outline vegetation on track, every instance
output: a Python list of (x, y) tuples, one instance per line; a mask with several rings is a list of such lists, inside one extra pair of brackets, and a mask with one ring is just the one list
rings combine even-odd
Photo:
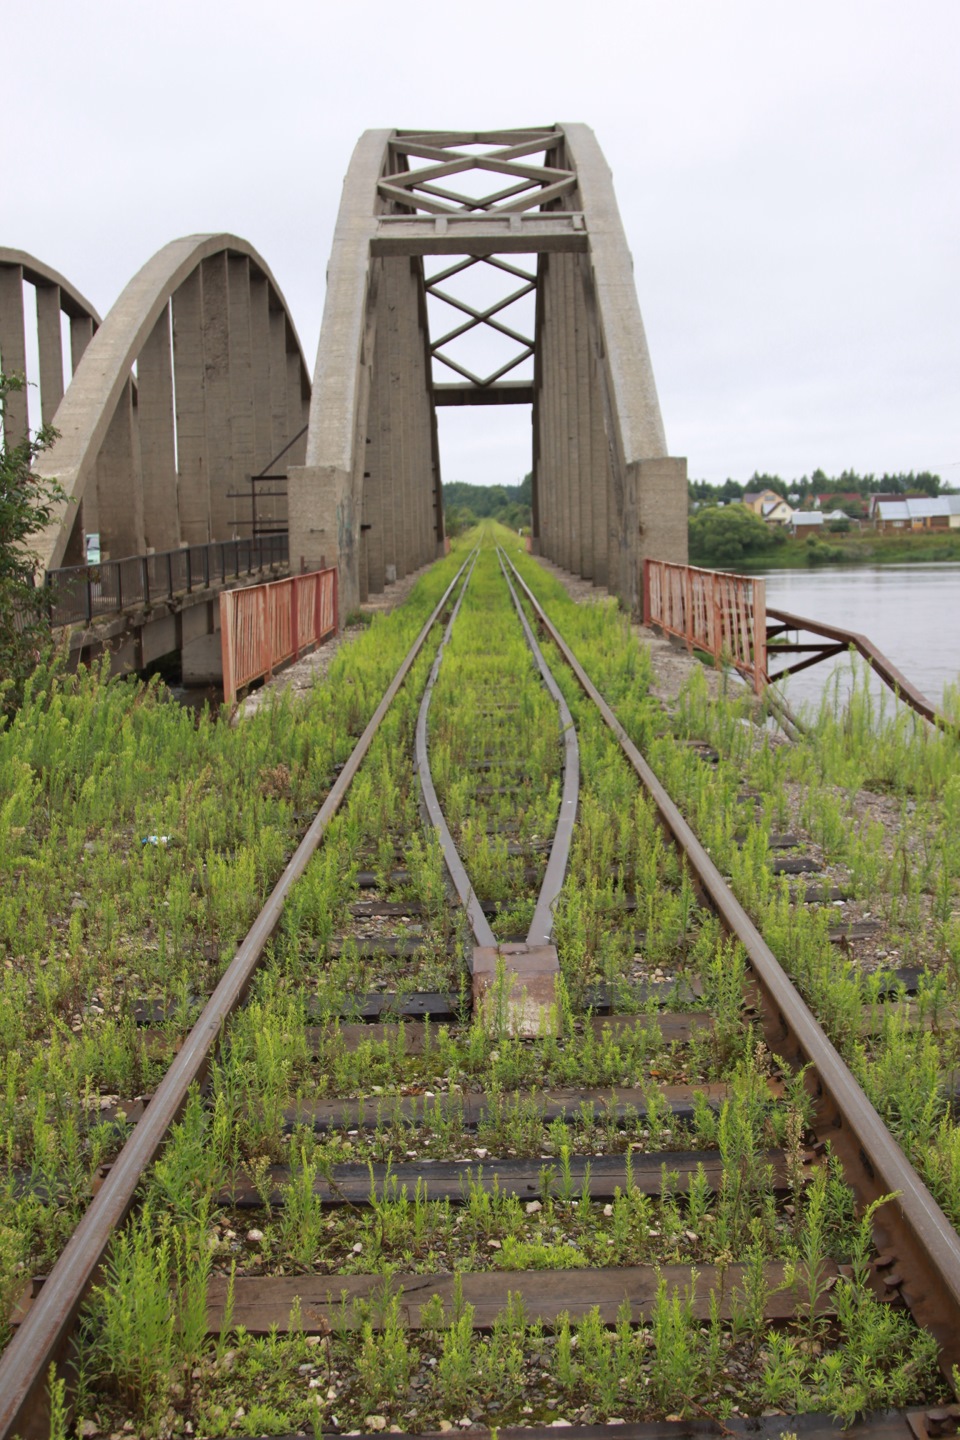
[[(552, 1033), (531, 1042), (469, 1018), (464, 919), (449, 903), (438, 847), (421, 830), (411, 760), (417, 704), (432, 656), (422, 655), (293, 899), (244, 1009), (229, 1026), (206, 1093), (195, 1092), (90, 1303), (80, 1353), (79, 1413), (87, 1433), (239, 1434), (521, 1423), (827, 1410), (839, 1415), (939, 1397), (932, 1342), (869, 1290), (870, 1230), (833, 1165), (805, 1166), (808, 1110), (800, 1080), (764, 1048), (743, 1009), (744, 958), (697, 900), (621, 753), (548, 646), (544, 649), (579, 726), (583, 779), (576, 841), (555, 927), (563, 980)], [(0, 1285), (9, 1308), (25, 1275), (47, 1267), (124, 1132), (123, 1105), (148, 1090), (230, 956), (421, 623), (453, 573), (454, 556), (423, 580), (408, 605), (346, 647), (303, 706), (279, 702), (239, 728), (187, 718), (156, 689), (53, 670), (36, 677), (20, 713), (0, 734), (0, 863), (8, 880), (0, 904), (7, 1205), (0, 1234)], [(650, 697), (651, 662), (612, 605), (575, 606), (532, 560), (521, 569), (807, 995), (952, 1215), (960, 1215), (960, 1148), (950, 1110), (960, 952), (957, 741), (877, 714), (858, 690), (844, 721), (825, 716), (807, 742), (786, 747), (749, 722), (750, 702), (735, 688), (717, 704), (696, 673), (669, 717)], [(532, 906), (528, 857), (552, 827), (559, 790), (559, 722), (529, 662), (488, 544), (442, 669), (430, 718), (436, 781), (472, 877), (501, 939), (524, 932)], [(483, 1336), (462, 1293), (412, 1332), (388, 1286), (396, 1274), (532, 1272), (644, 1264), (685, 1266), (689, 1282), (661, 1286), (648, 1315), (540, 1322), (515, 1295)], [(791, 904), (787, 879), (773, 876), (771, 833), (801, 824), (859, 903), (876, 907), (925, 963), (911, 1024), (902, 1008), (865, 1036), (862, 1009), (890, 984), (830, 943), (828, 911)], [(295, 1315), (287, 1330), (260, 1337), (230, 1323), (230, 1288), (249, 1276), (382, 1276), (383, 1293), (318, 1329)], [(456, 1017), (421, 1030), (395, 1022), (358, 1044), (346, 1034), (372, 991), (403, 998), (427, 990), (460, 996)], [(336, 1196), (338, 1166), (430, 1166), (442, 1161), (470, 1162), (461, 1194), (452, 1202), (372, 1170), (361, 1201)], [(639, 1099), (625, 1114), (598, 1103), (550, 1121), (537, 1097), (560, 1086), (628, 1087)], [(745, 1266), (727, 1316), (694, 1308), (695, 1271)], [(484, 1161), (530, 1159), (539, 1171), (535, 1202), (480, 1182)], [(642, 1156), (681, 1149), (694, 1154), (682, 1185), (667, 1165), (654, 1195), (632, 1176)], [(593, 1196), (584, 1161), (623, 1154), (626, 1180), (608, 1200)], [(765, 1320), (771, 1262), (783, 1263), (794, 1317), (775, 1330)], [(379, 1111), (373, 1123), (314, 1123), (319, 1106), (369, 1096)], [(665, 996), (670, 1010), (713, 1020), (682, 1043), (665, 1039), (657, 1014)], [(229, 1285), (223, 1332), (207, 1334), (207, 1300), (215, 1281)], [(477, 748), (492, 693), (501, 703), (496, 753)], [(701, 1090), (683, 1119), (662, 1099), (665, 1082)], [(865, 786), (895, 807), (894, 826), (862, 810)], [(711, 1186), (695, 1157), (719, 1150), (725, 1179)], [(601, 994), (623, 1023), (595, 1026), (589, 1010)], [(464, 1107), (477, 1094), (489, 1102), (479, 1125), (465, 1122)], [(785, 1152), (785, 1178), (774, 1186), (769, 1149)]]

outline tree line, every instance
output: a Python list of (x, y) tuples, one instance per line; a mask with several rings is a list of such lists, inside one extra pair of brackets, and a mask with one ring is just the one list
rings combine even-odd
[(531, 526), (532, 476), (532, 471), (517, 485), (475, 485), (462, 482), (444, 482), (443, 487), (444, 515), (447, 535), (454, 536), (469, 528), (480, 519), (492, 518), (515, 530)]
[[(711, 484), (704, 480), (689, 481), (690, 500), (708, 504), (741, 500), (745, 493), (770, 490), (786, 499), (796, 497), (791, 503), (801, 506), (816, 495), (841, 498), (855, 494), (862, 498), (864, 514), (871, 494), (922, 494), (933, 497), (943, 493), (945, 488), (939, 475), (927, 471), (887, 473), (879, 476), (871, 473), (861, 475), (852, 470), (845, 470), (833, 478), (818, 468), (809, 476), (805, 475), (797, 479), (785, 480), (778, 476), (756, 472), (745, 484), (729, 478), (721, 484)], [(836, 507), (829, 506), (825, 508), (846, 508), (839, 502)]]

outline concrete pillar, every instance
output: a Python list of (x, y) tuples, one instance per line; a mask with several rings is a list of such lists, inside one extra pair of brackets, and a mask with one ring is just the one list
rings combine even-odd
[(660, 457), (641, 461), (638, 467), (637, 487), (638, 495), (638, 529), (633, 571), (639, 597), (642, 580), (642, 562), (645, 557), (686, 565), (688, 559), (688, 506), (687, 463), (685, 458)]
[(410, 388), (409, 311), (409, 263), (405, 258), (388, 262), (392, 282), (391, 329), (393, 352), (393, 396), (398, 410), (394, 426), (398, 579), (410, 572), (415, 564), (412, 549), (412, 452), (413, 435)]
[(396, 293), (396, 269), (398, 261), (392, 258), (384, 261), (382, 282), (378, 300), (378, 331), (384, 329), (384, 349), (387, 367), (387, 395), (389, 422), (386, 438), (384, 480), (386, 489), (385, 508), (389, 537), (386, 541), (386, 567), (387, 583), (402, 577), (407, 571), (404, 536), (403, 451), (403, 402), (400, 377), (401, 359), (398, 332), (398, 309)]
[(85, 315), (70, 317), (71, 373), (75, 373), (82, 357), (94, 333), (94, 323), (92, 317)]
[(550, 448), (549, 441), (549, 376), (547, 328), (546, 278), (549, 267), (549, 256), (540, 256), (537, 302), (537, 362), (538, 380), (534, 412), (536, 427), (536, 470), (535, 479), (537, 487), (540, 535), (540, 552), (545, 556), (550, 557), (550, 539), (552, 531), (552, 492), (550, 488), (549, 465)]
[(576, 385), (573, 407), (578, 440), (577, 457), (577, 476), (581, 549), (580, 574), (586, 579), (595, 579), (596, 569), (594, 523), (594, 491), (591, 443), (591, 375), (589, 339), (579, 257), (571, 256), (570, 272), (572, 289), (574, 350)]
[(226, 254), (222, 252), (202, 262), (202, 318), (205, 456), (208, 474), (211, 541), (230, 539), (234, 535), (233, 516), (235, 502), (227, 496), (233, 487), (231, 456), (232, 441), (231, 422), (229, 319), (229, 304)]
[[(539, 283), (535, 298), (535, 311), (534, 334), (535, 338), (534, 361), (533, 403), (531, 409), (531, 551), (536, 554), (542, 553), (543, 516), (543, 471), (541, 431), (542, 427), (543, 367), (542, 337), (543, 333), (542, 291)], [(542, 281), (546, 256), (539, 256), (537, 262), (538, 282)]]
[(550, 431), (556, 523), (554, 529), (552, 559), (565, 569), (569, 569), (569, 540), (570, 532), (569, 497), (567, 489), (564, 450), (562, 442), (563, 402), (562, 386), (561, 311), (562, 284), (561, 277), (561, 256), (553, 257), (547, 279), (546, 336), (548, 347), (551, 400)]
[[(22, 267), (15, 265), (0, 265), (0, 367), (6, 375), (26, 375), (26, 355)], [(28, 433), (28, 404), (26, 388), (9, 394), (6, 401), (4, 423), (6, 447), (21, 443)]]
[(84, 504), (82, 500), (75, 510), (75, 518), (66, 547), (60, 562), (61, 567), (68, 567), (85, 564), (86, 560), (84, 544), (84, 535), (83, 522)]
[(580, 515), (580, 476), (577, 379), (574, 283), (575, 256), (564, 253), (561, 264), (562, 284), (562, 354), (563, 374), (562, 393), (563, 421), (562, 438), (569, 509), (569, 532), (568, 568), (573, 574), (583, 575), (582, 542)]
[[(271, 365), (269, 283), (263, 275), (250, 273), (250, 330), (253, 389), (254, 450), (253, 473), (261, 473), (278, 453), (273, 447), (273, 433), (271, 403)], [(280, 465), (287, 460), (283, 456)]]
[(549, 429), (550, 399), (550, 375), (548, 359), (546, 285), (549, 257), (543, 256), (541, 260), (540, 290), (538, 294), (539, 325), (538, 342), (539, 384), (536, 403), (537, 423), (538, 475), (541, 546), (541, 552), (549, 558), (553, 521), (552, 517), (553, 497), (549, 472), (550, 456)]
[(132, 381), (128, 380), (124, 386), (96, 463), (96, 481), (98, 500), (102, 558), (115, 560), (142, 553), (145, 549), (143, 496), (140, 480), (139, 438), (135, 418)]
[(177, 485), (170, 308), (165, 306), (140, 352), (137, 365), (138, 387), (138, 402), (145, 538), (147, 548), (162, 551), (176, 548), (180, 543), (180, 530)]
[[(431, 475), (432, 479), (431, 502), (431, 555), (443, 555), (445, 547), (446, 530), (444, 517), (438, 429), (438, 425), (435, 406), (430, 402), (429, 409), (431, 436)], [(426, 363), (427, 386), (432, 385), (432, 374), (429, 358)]]
[(219, 630), (215, 633), (203, 635), (183, 645), (181, 652), (181, 674), (182, 684), (186, 686), (193, 685), (201, 686), (221, 684), (223, 679), (221, 636)]
[(386, 461), (384, 446), (384, 420), (388, 413), (387, 395), (388, 387), (387, 367), (384, 361), (383, 329), (379, 329), (374, 345), (368, 430), (365, 446), (365, 464), (363, 484), (363, 523), (370, 527), (364, 532), (366, 537), (368, 593), (382, 593), (385, 585), (385, 565), (384, 468)]
[(612, 419), (607, 386), (604, 351), (592, 264), (587, 256), (580, 263), (581, 287), (584, 303), (590, 363), (590, 451), (595, 480), (596, 513), (594, 519), (595, 543), (595, 580), (616, 592), (619, 574), (621, 499), (622, 485), (618, 488), (614, 472), (614, 454), (610, 439)]
[(230, 407), (230, 456), (228, 492), (243, 498), (230, 498), (231, 531), (241, 538), (251, 538), (253, 533), (250, 477), (255, 471), (255, 406), (251, 335), (251, 305), (249, 263), (247, 256), (229, 256), (227, 262), (228, 284), (228, 351)]
[(403, 281), (404, 303), (403, 313), (405, 417), (406, 449), (407, 536), (408, 568), (411, 572), (421, 565), (421, 545), (419, 515), (419, 501), (423, 481), (422, 468), (423, 463), (421, 413), (423, 393), (420, 365), (421, 355), (417, 309), (416, 285), (412, 262), (408, 261), (404, 269)]
[(209, 479), (206, 458), (205, 394), (202, 325), (202, 272), (199, 266), (175, 292), (172, 298), (173, 335), (179, 513), (181, 542), (188, 544), (203, 544), (211, 538), (210, 523)]
[[(287, 406), (286, 325), (285, 314), (279, 306), (269, 311), (270, 339), (270, 388), (272, 424), (272, 436), (271, 455), (277, 455), (289, 442), (298, 427), (290, 423)], [(283, 456), (283, 463), (290, 464), (289, 452)]]
[(590, 405), (589, 410), (589, 454), (592, 474), (591, 495), (594, 512), (594, 580), (597, 585), (610, 586), (610, 512), (611, 486), (609, 452), (604, 424), (604, 409), (600, 386), (600, 362), (592, 344), (588, 353)]
[[(308, 421), (308, 405), (304, 402), (301, 360), (297, 348), (291, 337), (287, 344), (286, 355), (286, 375), (287, 411), (289, 431), (287, 441), (292, 440)], [(305, 437), (291, 446), (284, 458), (290, 465), (302, 464), (305, 452)]]
[(51, 424), (64, 393), (60, 290), (58, 285), (36, 285), (36, 297), (41, 415), (43, 424)]
[(416, 483), (417, 489), (417, 506), (418, 568), (434, 557), (433, 525), (434, 459), (432, 443), (432, 403), (426, 316), (423, 292), (423, 262), (415, 261), (411, 265), (412, 283), (412, 306), (417, 379), (418, 452)]
[(324, 565), (340, 569), (339, 598), (341, 620), (359, 605), (359, 584), (357, 576), (359, 532), (361, 509), (354, 496), (353, 475), (333, 467), (292, 467), (288, 473), (288, 501), (291, 544), (291, 568), (299, 570), (301, 562), (308, 571)]

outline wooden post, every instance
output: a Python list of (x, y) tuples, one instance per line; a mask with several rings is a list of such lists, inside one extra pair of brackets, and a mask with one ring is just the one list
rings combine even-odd
[(300, 636), (299, 615), (300, 587), (303, 582), (300, 577), (294, 576), (291, 581), (291, 641), (294, 661), (298, 661), (300, 654)]

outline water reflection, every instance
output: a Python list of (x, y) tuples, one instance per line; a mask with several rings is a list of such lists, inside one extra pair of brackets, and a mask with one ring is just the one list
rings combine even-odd
[[(770, 571), (765, 573), (767, 603), (803, 616), (864, 633), (934, 704), (941, 704), (944, 686), (960, 680), (960, 563)], [(824, 687), (838, 663), (827, 661), (790, 679), (786, 690), (793, 703), (819, 702)], [(850, 661), (845, 659), (840, 670), (849, 675)], [(877, 693), (886, 687), (876, 681)]]

